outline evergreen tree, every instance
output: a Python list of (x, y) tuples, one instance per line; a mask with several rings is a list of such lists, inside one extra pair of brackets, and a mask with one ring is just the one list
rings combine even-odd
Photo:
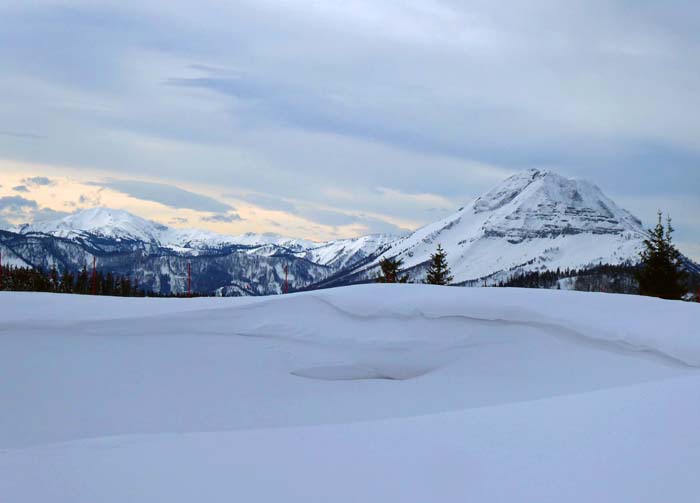
[(59, 289), (59, 277), (57, 269), (55, 264), (54, 263), (50, 272), (50, 278), (52, 289), (52, 291), (57, 292)]
[(120, 283), (120, 291), (119, 293), (121, 296), (128, 297), (132, 296), (132, 289), (131, 282), (130, 278), (126, 277), (123, 277)]
[(377, 277), (376, 281), (380, 283), (408, 283), (408, 275), (400, 275), (400, 270), (404, 260), (394, 257), (392, 258), (385, 258), (380, 260), (381, 274)]
[(431, 262), (425, 282), (426, 284), (439, 285), (448, 285), (453, 279), (447, 260), (447, 255), (439, 243), (435, 254), (431, 254)]
[(90, 282), (89, 277), (87, 270), (87, 266), (84, 266), (77, 278), (75, 292), (81, 294), (85, 294), (89, 293)]
[(641, 253), (642, 267), (637, 275), (640, 294), (667, 299), (681, 299), (685, 291), (685, 273), (683, 269), (680, 253), (673, 244), (671, 236), (674, 231), (670, 217), (667, 220), (667, 224), (664, 228), (661, 211), (659, 212), (657, 226), (649, 231), (649, 236), (644, 242), (645, 249)]
[[(76, 278), (75, 273), (65, 270), (63, 274), (59, 276), (58, 270), (55, 266), (46, 274), (39, 268), (17, 267), (4, 265), (2, 289), (10, 291), (56, 292), (61, 293), (78, 293), (85, 294), (91, 292), (91, 284), (90, 273), (85, 266)], [(134, 282), (128, 277), (118, 276), (111, 272), (105, 274), (101, 271), (96, 271), (96, 295), (114, 295), (131, 297), (136, 296), (142, 297), (146, 295), (146, 291), (138, 289), (138, 283)]]
[(65, 270), (61, 278), (60, 286), (59, 291), (63, 293), (73, 293), (74, 291), (75, 279), (73, 273), (67, 270)]
[(114, 295), (115, 289), (115, 279), (113, 274), (110, 270), (107, 274), (104, 281), (104, 287), (103, 289), (104, 295)]

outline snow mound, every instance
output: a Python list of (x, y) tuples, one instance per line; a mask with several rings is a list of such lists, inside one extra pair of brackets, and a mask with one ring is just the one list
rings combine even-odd
[[(513, 327), (539, 327), (563, 337), (574, 337), (589, 342), (602, 343), (626, 350), (655, 353), (691, 366), (700, 366), (700, 305), (696, 303), (669, 301), (646, 297), (597, 293), (500, 288), (485, 288), (463, 289), (415, 285), (405, 288), (388, 285), (351, 287), (358, 295), (344, 295), (341, 290), (333, 290), (320, 295), (323, 299), (348, 316), (381, 318), (385, 316), (418, 320), (463, 319), (484, 324), (500, 324)], [(392, 289), (392, 295), (378, 295), (369, 303), (360, 292), (381, 291), (382, 287)]]
[(264, 298), (124, 299), (0, 292), (0, 382), (0, 402), (9, 413), (0, 415), (0, 501), (75, 503), (281, 501), (398, 502), (624, 502), (695, 501), (700, 447), (698, 390), (700, 386), (700, 305), (636, 297), (539, 290), (434, 287), (423, 285), (369, 285)]
[(337, 365), (333, 366), (325, 366), (301, 369), (290, 372), (292, 375), (314, 379), (330, 381), (357, 380), (371, 379), (404, 380), (411, 379), (426, 374), (426, 370), (417, 370), (410, 368), (402, 368), (398, 367), (381, 369), (367, 365)]

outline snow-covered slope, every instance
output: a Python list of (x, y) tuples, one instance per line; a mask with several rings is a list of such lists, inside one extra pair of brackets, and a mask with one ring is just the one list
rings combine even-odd
[(125, 211), (94, 207), (56, 220), (21, 226), (0, 236), (0, 252), (5, 254), (5, 263), (49, 269), (55, 266), (60, 270), (79, 270), (96, 257), (99, 270), (132, 276), (145, 289), (164, 294), (181, 293), (186, 290), (188, 264), (191, 263), (195, 292), (226, 295), (260, 295), (281, 293), (286, 280), (292, 290), (310, 287), (348, 266), (353, 265), (375, 253), (378, 248), (393, 240), (392, 236), (373, 236), (320, 243), (308, 240), (290, 238), (271, 233), (230, 236), (202, 230), (173, 228), (135, 216)]
[(139, 241), (179, 251), (217, 249), (226, 246), (238, 245), (252, 247), (271, 244), (283, 247), (287, 246), (295, 250), (318, 245), (310, 241), (293, 239), (271, 234), (248, 233), (237, 236), (224, 235), (209, 231), (197, 229), (182, 229), (169, 227), (137, 216), (125, 211), (98, 207), (80, 211), (59, 219), (23, 225), (14, 230), (22, 234), (39, 233), (70, 239), (79, 238), (86, 239), (92, 237), (109, 238), (118, 240)]
[(396, 236), (385, 234), (376, 234), (364, 236), (357, 238), (336, 240), (316, 245), (308, 248), (301, 252), (297, 253), (297, 256), (305, 258), (315, 263), (334, 267), (340, 269), (353, 265), (385, 248), (396, 240)]
[(0, 501), (73, 503), (282, 501), (292, 503), (316, 501), (384, 503), (464, 502), (639, 503), (695, 501), (700, 453), (700, 372), (699, 305), (639, 297), (518, 289), (469, 289), (415, 285), (369, 285), (259, 299), (129, 299), (0, 292), (0, 377), (11, 386), (0, 386), (0, 402), (9, 413), (0, 415)]
[(295, 252), (309, 248), (314, 247), (320, 244), (314, 241), (296, 238), (292, 238), (273, 233), (254, 233), (250, 232), (241, 235), (233, 236), (231, 240), (237, 244), (254, 247), (261, 246), (272, 245), (290, 250)]
[(495, 276), (499, 279), (516, 272), (563, 268), (581, 268), (601, 264), (618, 264), (630, 261), (636, 262), (644, 235), (641, 222), (604, 195), (598, 187), (586, 181), (566, 178), (548, 171), (529, 170), (512, 176), (487, 193), (449, 217), (424, 227), (404, 238), (396, 241), (382, 256), (401, 256), (406, 267), (414, 267), (427, 262), (439, 243), (446, 249), (456, 283), (471, 281)]
[(71, 239), (93, 236), (123, 240), (142, 241), (148, 243), (160, 243), (162, 235), (169, 231), (168, 227), (121, 210), (97, 207), (80, 211), (58, 219), (23, 225), (15, 230), (21, 234), (38, 233)]
[(328, 265), (333, 262), (348, 262), (350, 256), (360, 253), (371, 254), (377, 247), (395, 238), (391, 236), (366, 236), (361, 238), (332, 241), (322, 243), (304, 239), (292, 238), (273, 233), (256, 233), (250, 232), (238, 235), (226, 235), (199, 229), (183, 229), (166, 226), (137, 216), (123, 210), (98, 207), (79, 211), (73, 214), (57, 219), (22, 225), (10, 230), (22, 234), (42, 234), (71, 239), (85, 240), (93, 237), (113, 239), (123, 241), (138, 241), (183, 252), (209, 250), (230, 246), (240, 246), (250, 248), (254, 254), (259, 247), (261, 255), (268, 255), (274, 252), (288, 251), (323, 265)]

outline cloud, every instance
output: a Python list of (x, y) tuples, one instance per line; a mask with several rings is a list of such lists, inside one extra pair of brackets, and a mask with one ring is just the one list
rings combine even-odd
[(105, 181), (89, 183), (92, 185), (106, 187), (121, 192), (138, 199), (153, 201), (177, 209), (189, 209), (208, 212), (224, 212), (236, 209), (231, 206), (208, 196), (185, 190), (173, 185), (133, 180), (122, 180), (110, 179)]
[(407, 233), (410, 230), (403, 228), (385, 220), (373, 216), (348, 214), (335, 211), (311, 208), (307, 208), (300, 211), (300, 215), (309, 220), (317, 224), (339, 227), (351, 225), (358, 225), (362, 227), (365, 233), (372, 234), (383, 234), (385, 233), (398, 235)]
[[(373, 187), (386, 187), (401, 194), (436, 194), (462, 205), (504, 176), (525, 167), (541, 167), (591, 179), (607, 191), (625, 196), (696, 196), (700, 191), (700, 116), (688, 103), (696, 102), (700, 81), (700, 37), (694, 22), (700, 14), (700, 3), (675, 0), (642, 3), (618, 0), (552, 2), (547, 0), (493, 2), (445, 0), (336, 2), (243, 0), (231, 3), (203, 0), (196, 5), (162, 0), (110, 2), (71, 1), (69, 5), (13, 0), (2, 12), (3, 122), (13, 126), (1, 138), (4, 158), (104, 170), (116, 177), (170, 180), (174, 184), (209, 184), (224, 192), (263, 193), (249, 203), (294, 214), (306, 206), (332, 208), (343, 214), (379, 214), (396, 221), (426, 222), (426, 209), (444, 205), (373, 192)], [(40, 124), (43, 131), (72, 132), (53, 142), (18, 141)], [(334, 200), (328, 188), (353, 192), (348, 199)], [(331, 225), (347, 217), (318, 214)], [(694, 242), (690, 229), (678, 229)], [(210, 209), (206, 212), (224, 214), (228, 209)]]
[(58, 211), (48, 208), (40, 208), (38, 202), (19, 196), (7, 196), (5, 197), (0, 197), (0, 226), (8, 227), (14, 224), (46, 221), (61, 218), (71, 213)]
[(209, 216), (205, 216), (201, 217), (202, 221), (214, 223), (230, 223), (236, 221), (240, 221), (243, 219), (239, 215), (235, 213), (230, 212), (225, 214), (217, 214)]
[(410, 230), (381, 219), (370, 217), (361, 217), (358, 221), (365, 229), (366, 234), (381, 234), (404, 235), (410, 232)]
[(343, 226), (352, 224), (357, 222), (359, 220), (356, 216), (336, 211), (312, 208), (307, 208), (302, 210), (299, 214), (303, 217), (316, 223), (324, 225), (337, 226)]
[(23, 185), (17, 185), (19, 186), (14, 186), (12, 190), (17, 192), (28, 193), (29, 191), (27, 187)]
[(183, 217), (174, 217), (170, 219), (170, 224), (184, 224), (188, 223), (188, 219)]
[(4, 197), (0, 197), (0, 211), (23, 211), (37, 209), (38, 205), (35, 201), (24, 198), (20, 196), (6, 196)]
[(46, 139), (46, 136), (31, 133), (12, 131), (0, 131), (0, 136), (5, 136), (18, 139), (35, 140), (39, 140)]
[(25, 223), (31, 221), (31, 214), (38, 209), (37, 201), (26, 199), (20, 196), (5, 196), (0, 198), (0, 227), (8, 228), (17, 223)]
[(72, 214), (68, 212), (58, 211), (48, 208), (42, 208), (32, 213), (32, 222), (40, 222), (54, 220), (62, 218)]
[(36, 176), (32, 177), (24, 178), (21, 182), (27, 185), (46, 186), (55, 186), (56, 182), (50, 178), (43, 176)]
[(79, 205), (86, 206), (91, 206), (96, 207), (101, 205), (101, 196), (98, 189), (98, 193), (93, 195), (87, 194), (81, 194), (78, 198), (77, 204), (74, 202), (70, 204), (75, 207)]
[(280, 211), (290, 213), (296, 213), (297, 209), (294, 203), (279, 197), (273, 196), (267, 194), (253, 193), (242, 195), (230, 195), (229, 197), (240, 199), (260, 207), (276, 211)]

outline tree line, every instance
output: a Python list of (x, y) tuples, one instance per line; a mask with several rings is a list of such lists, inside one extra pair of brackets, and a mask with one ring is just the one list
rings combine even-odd
[(0, 290), (13, 291), (25, 291), (59, 293), (76, 294), (90, 294), (129, 297), (143, 297), (146, 293), (138, 287), (138, 282), (126, 276), (118, 275), (108, 272), (97, 271), (93, 274), (85, 266), (80, 272), (65, 271), (61, 274), (55, 266), (46, 273), (40, 268), (18, 267), (3, 265)]
[(639, 289), (636, 277), (641, 266), (624, 264), (620, 265), (604, 265), (583, 269), (558, 269), (554, 271), (534, 271), (522, 273), (505, 280), (498, 282), (497, 287), (533, 288), (538, 289), (561, 289), (562, 280), (571, 279), (572, 286), (579, 291), (602, 292), (628, 294), (639, 294)]

